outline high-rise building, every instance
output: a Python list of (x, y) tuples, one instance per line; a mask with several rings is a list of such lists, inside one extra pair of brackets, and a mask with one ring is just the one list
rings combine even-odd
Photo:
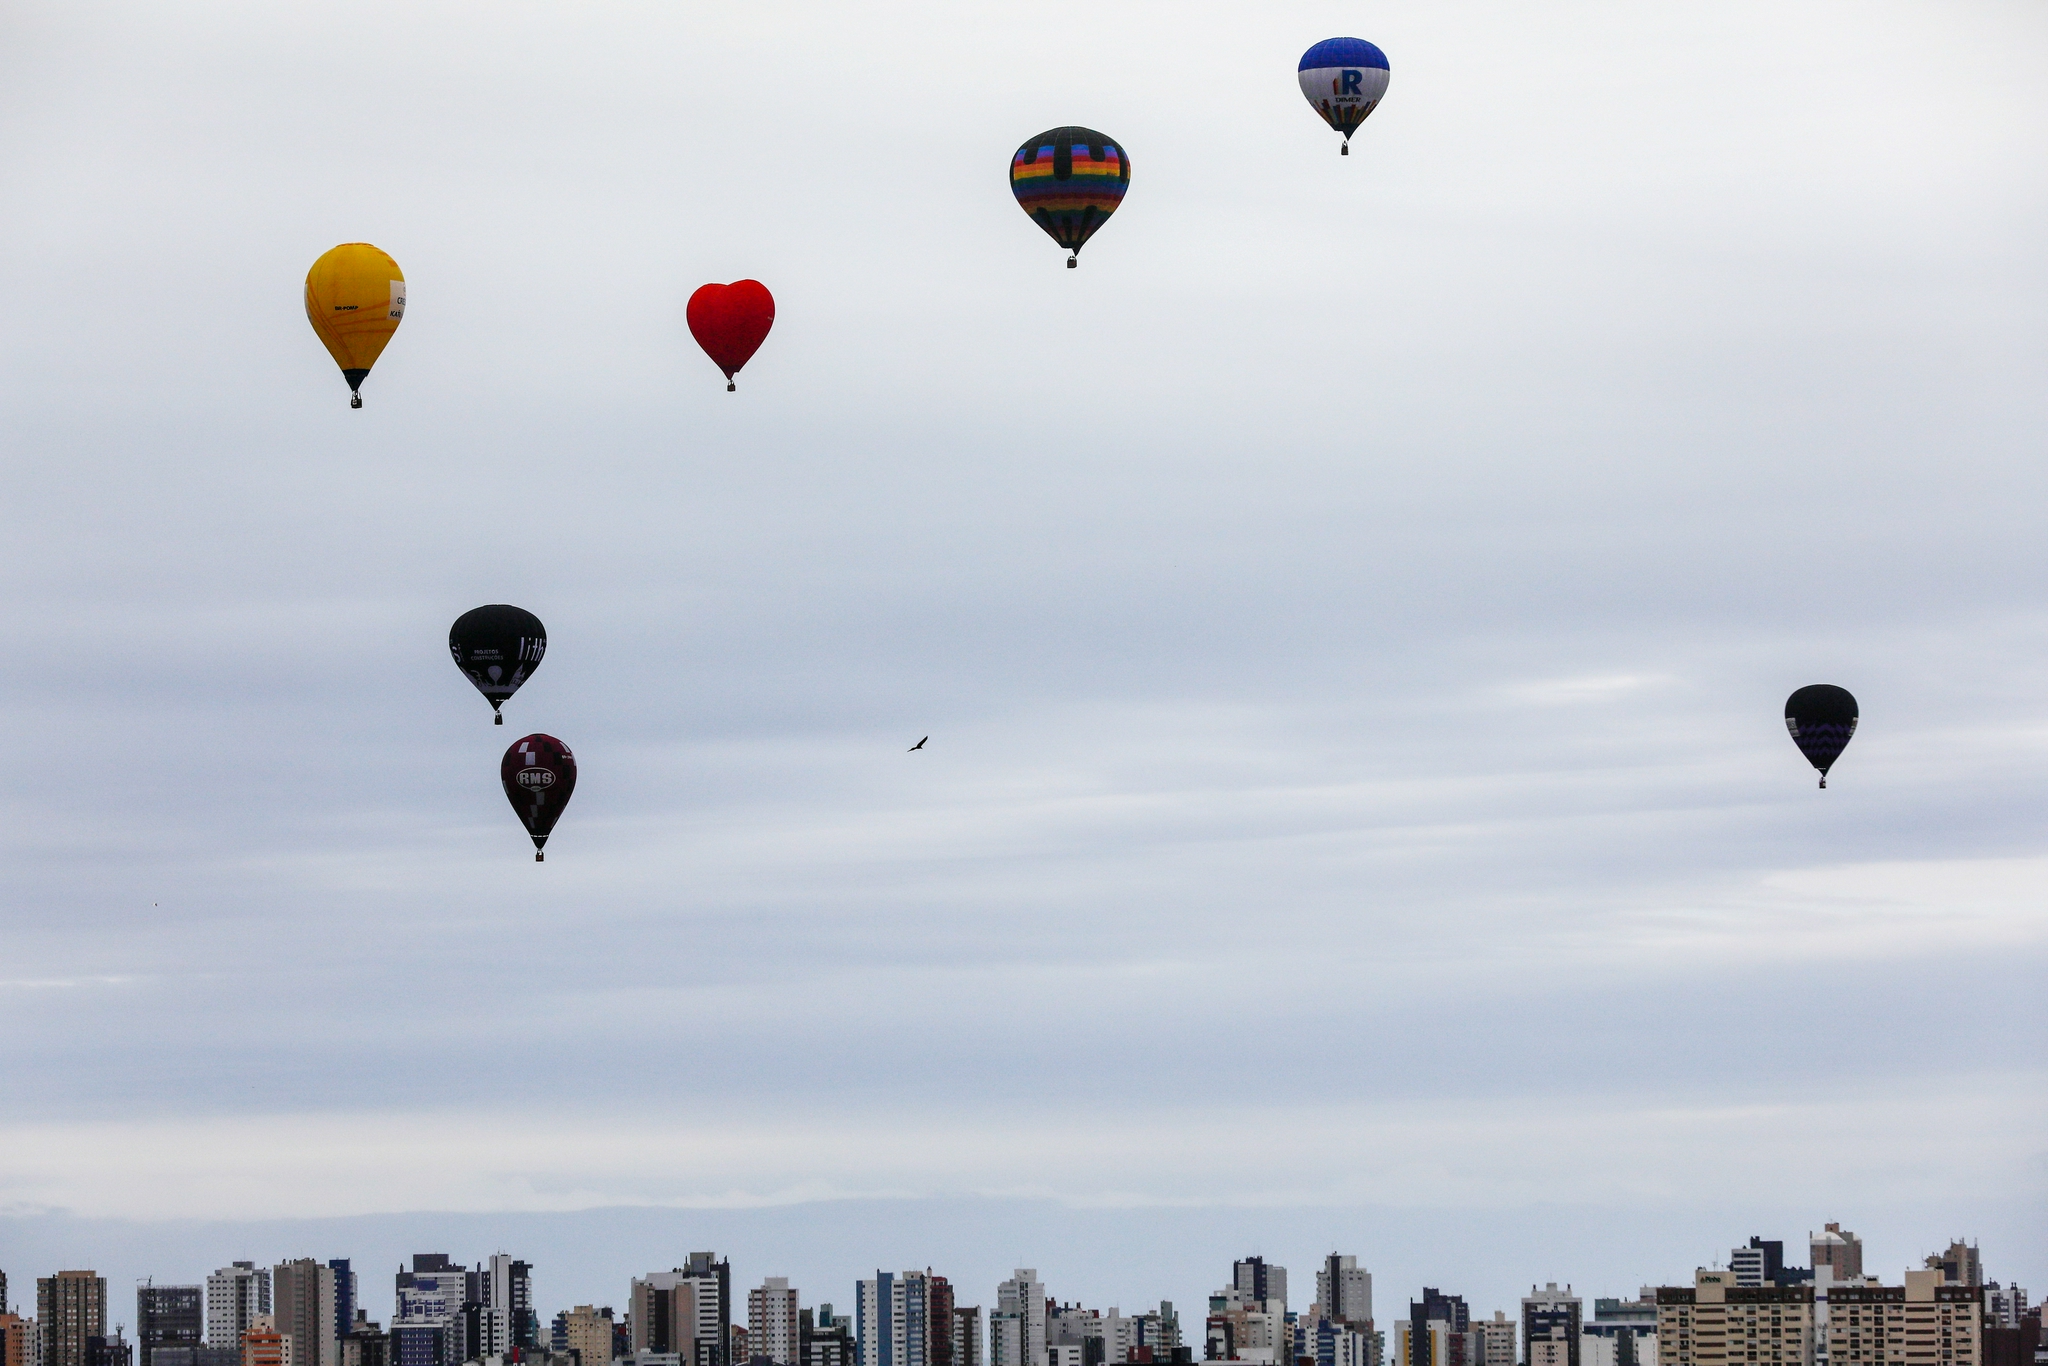
[(1582, 1366), (1655, 1366), (1657, 1308), (1654, 1288), (1645, 1287), (1636, 1300), (1596, 1298), (1594, 1320), (1583, 1325), (1580, 1341)]
[(1987, 1327), (2018, 1328), (2028, 1312), (2029, 1306), (2028, 1292), (2022, 1287), (2015, 1285), (2007, 1287), (1994, 1280), (1984, 1285), (1984, 1321)]
[(1246, 1299), (1256, 1301), (1263, 1305), (1271, 1301), (1279, 1301), (1279, 1311), (1284, 1318), (1287, 1298), (1287, 1274), (1285, 1268), (1267, 1265), (1262, 1257), (1255, 1255), (1233, 1263), (1233, 1285)]
[(948, 1278), (931, 1273), (927, 1267), (928, 1291), (928, 1336), (927, 1359), (931, 1366), (953, 1366), (955, 1359), (953, 1344), (955, 1293)]
[(394, 1280), (395, 1304), (394, 1326), (397, 1322), (452, 1321), (458, 1319), (465, 1305), (483, 1301), (481, 1278), (441, 1253), (413, 1254), (411, 1270), (399, 1269)]
[(274, 1265), (271, 1271), (273, 1314), (276, 1331), (289, 1340), (292, 1366), (338, 1366), (339, 1340), (336, 1332), (335, 1269), (310, 1258), (302, 1258)]
[(1368, 1269), (1357, 1267), (1356, 1256), (1342, 1256), (1333, 1253), (1326, 1257), (1317, 1273), (1316, 1296), (1312, 1312), (1315, 1317), (1370, 1326), (1373, 1316), (1371, 1275)]
[(146, 1280), (137, 1286), (136, 1330), (139, 1366), (157, 1366), (153, 1353), (160, 1347), (197, 1347), (203, 1342), (205, 1325), (204, 1291), (201, 1285), (175, 1285), (159, 1286)]
[(611, 1307), (596, 1308), (580, 1304), (561, 1317), (562, 1340), (558, 1349), (576, 1354), (579, 1366), (607, 1366), (613, 1360), (612, 1347), (615, 1326)]
[(258, 1317), (272, 1315), (272, 1293), (270, 1272), (247, 1261), (237, 1261), (208, 1275), (206, 1286), (206, 1341), (209, 1346), (234, 1350), (239, 1356), (246, 1332)]
[(855, 1366), (856, 1346), (853, 1323), (843, 1315), (836, 1315), (830, 1302), (818, 1306), (816, 1310), (799, 1309), (799, 1320), (803, 1366)]
[(1843, 1230), (1838, 1222), (1828, 1222), (1820, 1235), (1809, 1234), (1810, 1262), (1816, 1272), (1825, 1267), (1831, 1270), (1833, 1283), (1840, 1284), (1863, 1276), (1863, 1249), (1861, 1240), (1854, 1233)]
[(990, 1315), (988, 1334), (989, 1366), (1041, 1366), (1046, 1360), (1047, 1336), (1047, 1296), (1034, 1268), (1017, 1268), (1011, 1279), (998, 1285), (997, 1305)]
[(456, 1321), (420, 1319), (394, 1321), (390, 1336), (393, 1366), (450, 1366), (460, 1358), (451, 1353), (451, 1342), (459, 1327), (459, 1315)]
[(357, 1309), (349, 1325), (349, 1330), (341, 1338), (339, 1344), (340, 1366), (391, 1366), (390, 1335), (381, 1331), (381, 1324), (368, 1320), (366, 1311)]
[(0, 1366), (37, 1366), (39, 1353), (30, 1352), (28, 1322), (0, 1306)]
[(508, 1347), (530, 1349), (538, 1347), (538, 1322), (533, 1303), (530, 1265), (500, 1252), (492, 1256), (488, 1264), (484, 1303), (498, 1313), (504, 1340), (493, 1343), (493, 1354), (504, 1355)]
[(1157, 1309), (1140, 1314), (1134, 1321), (1140, 1353), (1136, 1359), (1163, 1362), (1175, 1360), (1176, 1354), (1183, 1346), (1180, 1324), (1172, 1301), (1162, 1300)]
[(684, 1366), (729, 1366), (725, 1360), (731, 1336), (730, 1266), (710, 1252), (690, 1253), (685, 1266), (666, 1273), (655, 1272), (632, 1281), (628, 1314), (632, 1352), (650, 1351), (679, 1354)]
[(932, 1277), (926, 1272), (910, 1270), (899, 1273), (877, 1272), (875, 1277), (857, 1283), (856, 1322), (857, 1358), (860, 1366), (930, 1366), (930, 1354), (936, 1340), (943, 1334), (950, 1352), (950, 1325), (936, 1321), (931, 1304)]
[(798, 1291), (789, 1286), (788, 1277), (770, 1277), (748, 1293), (747, 1325), (749, 1334), (750, 1360), (767, 1360), (777, 1366), (800, 1366), (802, 1340)]
[(981, 1311), (979, 1306), (959, 1306), (955, 1304), (950, 1315), (950, 1349), (952, 1366), (985, 1366), (982, 1335)]
[(1443, 1294), (1434, 1288), (1425, 1287), (1421, 1301), (1411, 1301), (1408, 1318), (1400, 1324), (1397, 1337), (1399, 1357), (1404, 1366), (1475, 1366), (1483, 1354), (1483, 1345), (1471, 1334), (1469, 1309), (1461, 1296)]
[(1106, 1311), (1088, 1309), (1078, 1305), (1062, 1305), (1048, 1311), (1048, 1348), (1073, 1348), (1078, 1351), (1077, 1366), (1096, 1366), (1100, 1363), (1130, 1362), (1141, 1344), (1143, 1328), (1141, 1319), (1122, 1315), (1120, 1308), (1112, 1306)]
[(1978, 1246), (1954, 1239), (1947, 1251), (1928, 1255), (1924, 1264), (1927, 1269), (1941, 1271), (1945, 1283), (1981, 1287), (1984, 1283)]
[(91, 1270), (70, 1270), (37, 1280), (37, 1316), (41, 1339), (41, 1366), (91, 1366), (88, 1339), (106, 1335), (106, 1291), (104, 1279)]
[(1828, 1358), (1832, 1366), (1902, 1366), (1939, 1361), (1945, 1366), (1981, 1366), (1983, 1286), (1948, 1279), (1944, 1268), (1937, 1266), (1906, 1273), (1903, 1286), (1861, 1285), (1833, 1286), (1829, 1293)]
[(293, 1366), (291, 1339), (276, 1330), (273, 1316), (266, 1312), (254, 1317), (241, 1333), (242, 1342), (241, 1355), (242, 1366)]
[(1500, 1310), (1495, 1310), (1491, 1319), (1473, 1319), (1470, 1330), (1476, 1335), (1478, 1349), (1475, 1355), (1475, 1366), (1514, 1366), (1517, 1361), (1517, 1323)]
[(1783, 1267), (1783, 1243), (1778, 1240), (1767, 1240), (1753, 1236), (1747, 1246), (1731, 1249), (1728, 1268), (1736, 1274), (1736, 1286), (1750, 1288), (1778, 1284)]
[(334, 1335), (338, 1343), (349, 1336), (355, 1329), (359, 1299), (357, 1274), (353, 1272), (349, 1258), (331, 1259), (327, 1264), (334, 1274)]
[(1269, 1266), (1258, 1256), (1233, 1263), (1232, 1283), (1210, 1295), (1204, 1335), (1204, 1354), (1208, 1359), (1259, 1362), (1284, 1362), (1294, 1354), (1293, 1334), (1286, 1310), (1286, 1273), (1284, 1268)]
[(482, 1309), (486, 1277), (461, 1266), (444, 1253), (413, 1254), (410, 1271), (401, 1267), (394, 1277), (395, 1306), (390, 1351), (393, 1366), (455, 1366), (472, 1358), (486, 1343), (490, 1326)]
[(1782, 1241), (1752, 1236), (1747, 1246), (1734, 1248), (1730, 1252), (1729, 1269), (1736, 1273), (1738, 1286), (1748, 1288), (1763, 1286), (1785, 1286), (1812, 1281), (1814, 1274), (1811, 1269), (1787, 1265), (1784, 1259)]
[(1693, 1287), (1658, 1287), (1657, 1360), (1663, 1366), (1811, 1366), (1814, 1346), (1814, 1291), (1811, 1285), (1745, 1287), (1738, 1285), (1733, 1270), (1699, 1270)]
[(1379, 1336), (1365, 1324), (1330, 1318), (1319, 1313), (1313, 1313), (1293, 1319), (1291, 1360), (1298, 1366), (1310, 1362), (1315, 1366), (1380, 1366)]
[(1524, 1366), (1580, 1366), (1580, 1342), (1583, 1312), (1582, 1299), (1572, 1294), (1569, 1284), (1561, 1291), (1552, 1281), (1540, 1292), (1532, 1285), (1530, 1294), (1521, 1300), (1521, 1331)]

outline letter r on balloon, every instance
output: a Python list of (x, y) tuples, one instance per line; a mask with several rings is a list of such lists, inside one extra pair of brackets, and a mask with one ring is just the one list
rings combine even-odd
[(1362, 71), (1354, 69), (1346, 69), (1341, 72), (1341, 84), (1338, 93), (1342, 95), (1361, 95)]

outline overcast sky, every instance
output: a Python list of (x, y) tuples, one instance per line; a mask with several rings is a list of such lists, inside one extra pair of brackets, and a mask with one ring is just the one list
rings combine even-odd
[[(1866, 1233), (1887, 1280), (1955, 1234), (1982, 1237), (1987, 1273), (2048, 1291), (2048, 829), (2047, 468), (2048, 8), (2010, 3), (786, 4), (28, 0), (0, 14), (0, 578), (10, 770), (0, 851), (0, 1265), (16, 1283), (70, 1263), (189, 1280), (231, 1256), (481, 1254), (524, 1236), (548, 1312), (716, 1240), (829, 1300), (865, 1269), (953, 1257), (970, 1296), (1033, 1264), (1063, 1299), (1194, 1302), (1256, 1245), (1298, 1268), (1335, 1246), (1375, 1268), (1383, 1319), (1430, 1277), (1496, 1308), (1534, 1279), (1612, 1295), (1834, 1218)], [(1076, 122), (1130, 148), (1131, 191), (1073, 271), (1007, 192), (1007, 158), (1027, 135)], [(363, 239), (402, 263), (410, 306), (357, 411), (301, 313), (303, 273), (328, 246)], [(447, 624), (487, 601), (536, 611), (551, 649), (500, 728), (445, 654)], [(1391, 57), (1390, 93), (1344, 157), (1294, 85), (1300, 51), (1333, 33), (1371, 38)], [(581, 764), (576, 794), (539, 867), (497, 783), (503, 746), (531, 729), (562, 737)], [(682, 325), (693, 288), (747, 276), (775, 291), (776, 327), (732, 394)], [(1782, 699), (1812, 681), (1852, 688), (1863, 724), (1824, 794), (1783, 731)]]

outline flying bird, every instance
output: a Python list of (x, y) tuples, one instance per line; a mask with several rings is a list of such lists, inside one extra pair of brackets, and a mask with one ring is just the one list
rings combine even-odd
[(930, 736), (927, 736), (922, 738), (906, 752), (914, 752), (923, 749)]

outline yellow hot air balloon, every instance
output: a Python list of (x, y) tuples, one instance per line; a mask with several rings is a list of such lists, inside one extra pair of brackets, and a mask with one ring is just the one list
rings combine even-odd
[(405, 309), (406, 288), (402, 272), (391, 256), (368, 243), (346, 243), (329, 250), (314, 263), (306, 278), (305, 303), (308, 319), (341, 370), (352, 391), (351, 408), (361, 408), (360, 385), (398, 327)]

